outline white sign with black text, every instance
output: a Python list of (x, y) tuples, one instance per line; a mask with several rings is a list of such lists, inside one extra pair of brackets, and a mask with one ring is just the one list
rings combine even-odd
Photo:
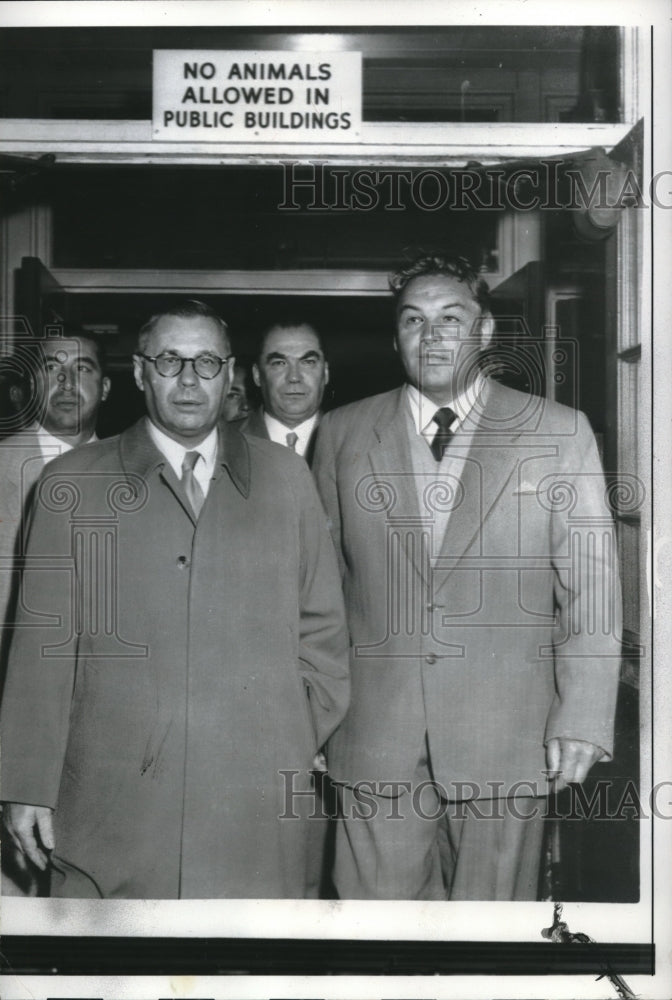
[(153, 68), (153, 138), (165, 141), (202, 142), (357, 142), (361, 123), (362, 87), (362, 60), (360, 52), (215, 51), (155, 50)]

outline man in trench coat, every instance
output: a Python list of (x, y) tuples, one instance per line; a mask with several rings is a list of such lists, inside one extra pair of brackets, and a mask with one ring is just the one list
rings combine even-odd
[(620, 596), (613, 529), (595, 439), (583, 414), (550, 401), (506, 388), (481, 372), (481, 357), (494, 332), (485, 283), (463, 257), (421, 258), (393, 279), (397, 310), (395, 345), (408, 381), (401, 388), (331, 411), (321, 421), (313, 470), (330, 520), (341, 563), (351, 639), (352, 697), (347, 717), (328, 745), (329, 772), (341, 788), (334, 882), (341, 898), (464, 899), (536, 899), (545, 795), (569, 782), (581, 782), (594, 762), (611, 757), (620, 652)]
[(38, 483), (16, 630), (2, 710), (2, 792), (8, 833), (35, 865), (52, 869), (52, 895), (130, 898), (300, 897), (304, 894), (306, 820), (288, 818), (311, 808), (300, 796), (287, 809), (287, 770), (294, 790), (308, 787), (313, 757), (343, 718), (349, 691), (344, 614), (334, 554), (320, 503), (305, 463), (288, 452), (218, 425), (233, 363), (225, 324), (204, 304), (189, 301), (151, 319), (141, 332), (134, 364), (136, 382), (145, 395), (148, 416), (119, 436), (75, 451), (51, 464)]

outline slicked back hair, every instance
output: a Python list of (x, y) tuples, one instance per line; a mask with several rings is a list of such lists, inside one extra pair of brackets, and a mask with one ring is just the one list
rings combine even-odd
[(58, 350), (59, 340), (74, 340), (80, 342), (85, 342), (93, 347), (96, 358), (102, 374), (106, 375), (107, 363), (107, 355), (105, 337), (97, 332), (88, 330), (74, 325), (66, 325), (59, 331), (59, 335), (42, 339), (36, 341), (35, 346), (37, 364), (42, 368), (46, 357), (49, 353)]
[(389, 285), (397, 300), (406, 286), (412, 280), (419, 277), (439, 275), (454, 278), (467, 284), (474, 299), (484, 313), (490, 312), (490, 291), (487, 283), (466, 257), (444, 253), (419, 256), (410, 264), (391, 275), (389, 279)]
[(298, 328), (308, 328), (315, 336), (323, 356), (326, 358), (321, 336), (313, 323), (307, 319), (288, 317), (273, 322), (267, 325), (263, 330), (258, 342), (256, 353), (256, 359), (257, 363), (261, 363), (264, 350), (270, 333), (279, 330), (284, 330)]
[(219, 329), (224, 339), (227, 352), (231, 352), (231, 346), (227, 324), (210, 306), (200, 300), (188, 299), (179, 302), (151, 316), (139, 331), (136, 349), (138, 353), (145, 353), (150, 336), (161, 319), (165, 317), (174, 317), (187, 319), (201, 317), (213, 320)]

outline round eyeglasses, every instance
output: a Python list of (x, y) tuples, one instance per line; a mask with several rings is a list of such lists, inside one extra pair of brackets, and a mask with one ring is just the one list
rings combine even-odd
[(163, 377), (174, 377), (180, 374), (187, 362), (191, 362), (195, 373), (201, 378), (208, 380), (216, 377), (220, 372), (223, 366), (233, 355), (222, 357), (208, 353), (204, 353), (192, 358), (183, 357), (175, 354), (164, 353), (154, 357), (143, 354), (138, 355), (145, 360), (153, 363), (159, 375)]

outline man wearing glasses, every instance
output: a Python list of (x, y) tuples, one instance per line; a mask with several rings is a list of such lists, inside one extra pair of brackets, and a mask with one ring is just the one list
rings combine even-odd
[[(347, 641), (338, 575), (321, 507), (305, 463), (284, 451), (218, 424), (233, 368), (226, 325), (204, 304), (190, 300), (152, 318), (141, 330), (134, 366), (136, 383), (145, 396), (148, 416), (120, 435), (55, 461), (39, 482), (23, 585), (23, 618), (13, 643), (3, 710), (2, 785), (8, 834), (36, 867), (51, 870), (51, 895), (113, 898), (302, 897), (305, 892), (306, 822), (278, 818), (287, 813), (282, 770), (291, 772), (292, 790), (309, 790), (312, 758), (344, 716), (348, 698)], [(292, 816), (309, 812), (310, 796), (294, 795)]]

